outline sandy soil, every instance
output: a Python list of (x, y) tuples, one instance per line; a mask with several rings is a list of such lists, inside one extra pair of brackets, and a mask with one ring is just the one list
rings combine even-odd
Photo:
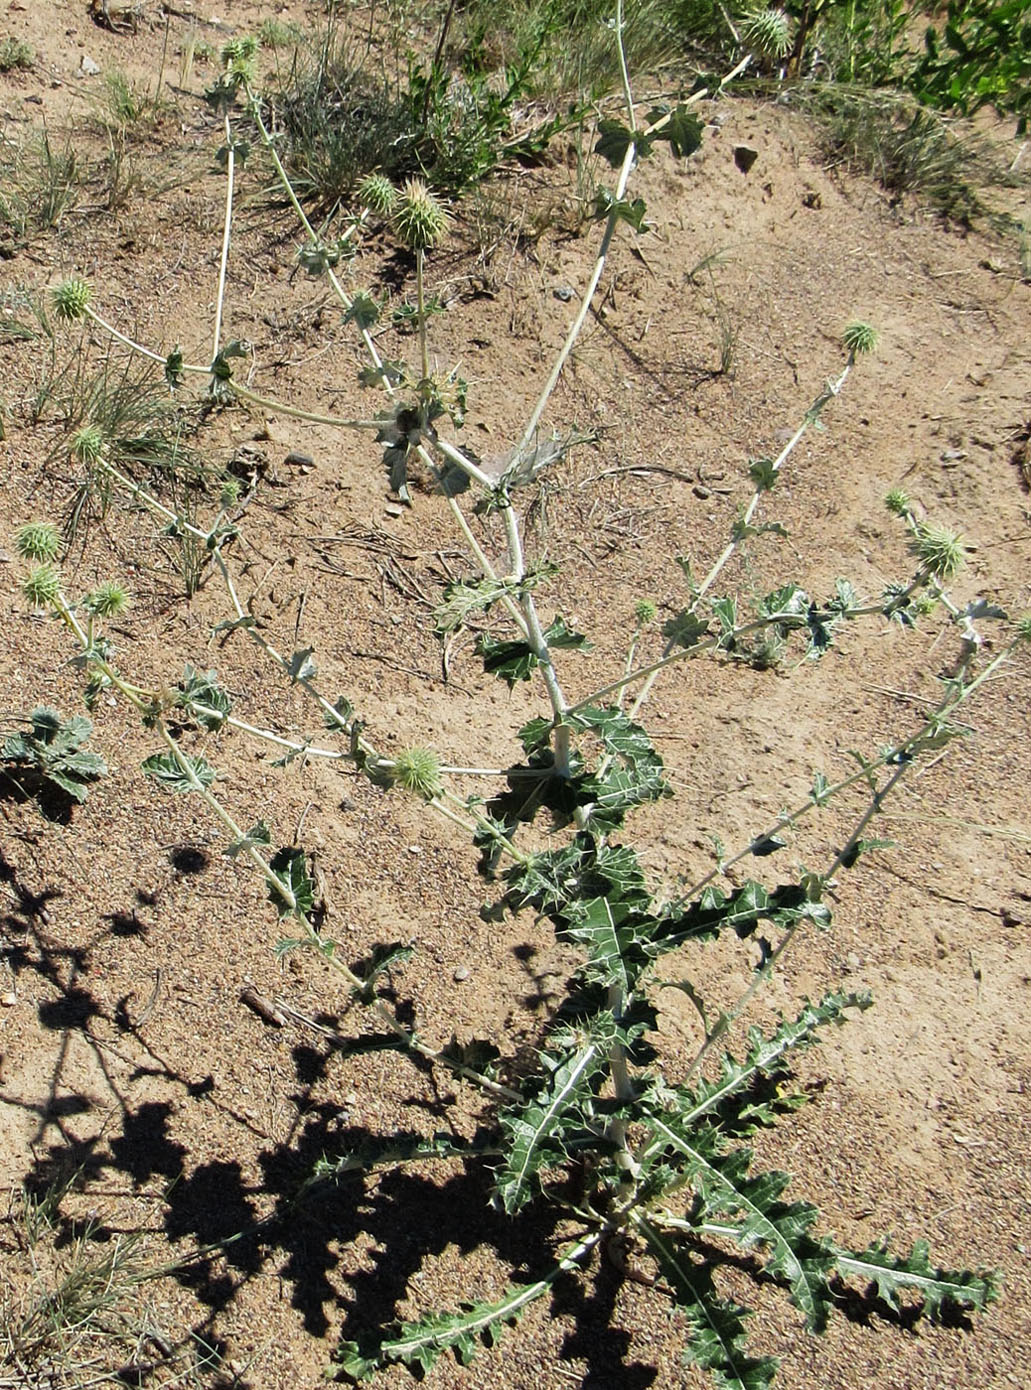
[[(111, 772), (63, 823), (44, 819), (33, 802), (0, 792), (0, 1181), (11, 1198), (0, 1244), (14, 1302), (91, 1220), (95, 1247), (137, 1234), (139, 1263), (154, 1271), (280, 1211), (284, 1219), (138, 1286), (129, 1299), (156, 1339), (132, 1352), (98, 1337), (91, 1368), (0, 1371), (0, 1384), (80, 1385), (128, 1366), (141, 1384), (187, 1383), (183, 1345), (211, 1350), (196, 1384), (269, 1390), (318, 1384), (335, 1342), (387, 1318), (495, 1292), (539, 1270), (546, 1251), (487, 1207), (488, 1178), (444, 1165), (347, 1184), (296, 1210), (286, 1204), (317, 1158), (357, 1131), (471, 1129), (470, 1101), (389, 1052), (344, 1056), (332, 1038), (361, 1026), (331, 971), (309, 955), (275, 958), (276, 925), (260, 882), (222, 855), (226, 835), (190, 802), (156, 792), (138, 770), (155, 741), (113, 700), (100, 701), (92, 740)], [(894, 484), (970, 542), (958, 598), (985, 597), (1018, 614), (1029, 607), (1029, 495), (1018, 457), (1028, 429), (1029, 297), (1013, 241), (951, 228), (821, 164), (813, 131), (792, 107), (730, 99), (709, 111), (703, 150), (682, 167), (660, 152), (636, 177), (655, 227), (639, 241), (621, 232), (586, 331), (548, 413), (549, 426), (597, 428), (536, 496), (531, 544), (562, 566), (548, 598), (595, 646), (562, 669), (572, 695), (586, 694), (622, 663), (636, 600), (649, 595), (667, 618), (685, 597), (678, 554), (705, 572), (748, 492), (746, 460), (775, 450), (841, 361), (840, 330), (856, 314), (881, 327), (882, 343), (795, 454), (764, 515), (784, 522), (789, 540), (761, 539), (727, 581), (749, 595), (792, 577), (819, 594), (843, 574), (867, 593), (908, 572), (904, 536), (881, 502)], [(942, 1265), (1001, 1270), (1002, 1299), (974, 1322), (914, 1327), (849, 1307), (815, 1340), (776, 1290), (760, 1290), (753, 1348), (781, 1357), (784, 1389), (878, 1386), (998, 1390), (1023, 1384), (1031, 1327), (1029, 927), (1031, 923), (1031, 722), (1026, 657), (985, 688), (969, 711), (972, 733), (909, 782), (881, 826), (896, 843), (840, 882), (833, 929), (796, 949), (750, 1022), (831, 988), (871, 988), (876, 1006), (797, 1064), (811, 1104), (759, 1144), (843, 1243), (927, 1238)], [(270, 641), (313, 649), (327, 693), (347, 693), (384, 749), (427, 741), (461, 765), (503, 766), (515, 756), (514, 730), (542, 706), (537, 690), (486, 683), (467, 637), (442, 661), (430, 613), (448, 579), (471, 571), (441, 498), (417, 489), (412, 510), (397, 507), (371, 440), (236, 409), (207, 417), (193, 443), (208, 463), (261, 473), (232, 556), (242, 595)], [(536, 1035), (575, 958), (530, 916), (484, 921), (485, 886), (459, 833), (336, 764), (301, 759), (281, 770), (261, 747), (225, 733), (200, 740), (231, 812), (313, 850), (333, 933), (353, 960), (382, 940), (412, 941), (416, 956), (393, 980), (433, 1042), (486, 1036), (511, 1055)], [(814, 768), (841, 775), (853, 748), (873, 749), (912, 728), (955, 650), (934, 623), (916, 633), (857, 626), (824, 661), (766, 671), (700, 662), (672, 669), (645, 712), (678, 796), (630, 822), (657, 883), (689, 882), (712, 865), (712, 835), (739, 846), (808, 792)], [(198, 64), (155, 129), (131, 152), (140, 181), (116, 210), (91, 209), (89, 192), (54, 231), (3, 249), (4, 304), (73, 270), (92, 279), (100, 309), (143, 341), (204, 356), (216, 280), (223, 183), (211, 159), (220, 131), (197, 94), (212, 75)], [(432, 325), (433, 354), (471, 382), (465, 441), (488, 462), (511, 447), (565, 332), (596, 251), (593, 226), (513, 241), (498, 208), (529, 225), (538, 209), (568, 205), (576, 173), (560, 148), (550, 167), (523, 172), (456, 209), (449, 245), (431, 264), (432, 290), (450, 305)], [(284, 687), (243, 633), (211, 635), (228, 610), (216, 575), (186, 602), (179, 559), (144, 513), (117, 497), (104, 519), (81, 526), (65, 567), (72, 586), (125, 574), (136, 601), (115, 629), (122, 671), (140, 681), (175, 682), (185, 662), (217, 669), (241, 717), (290, 736), (319, 727), (298, 691)], [(701, 1386), (707, 1378), (679, 1362), (683, 1325), (656, 1290), (602, 1262), (466, 1368), (443, 1359), (436, 1385), (536, 1389)], [(0, 703), (7, 718), (43, 702), (78, 710), (82, 686), (65, 633), (25, 609), (12, 536), (30, 517), (65, 514), (78, 481), (54, 412), (33, 423), (31, 404), (46, 367), (42, 344), (0, 338), (6, 439), (0, 444)], [(295, 273), (293, 226), (267, 210), (260, 170), (249, 171), (230, 266), (228, 334), (254, 343), (255, 388), (318, 409), (365, 415), (371, 398), (354, 384), (360, 358), (320, 284)], [(78, 1), (6, 5), (3, 28), (37, 49), (33, 69), (0, 76), (4, 140), (25, 141), (45, 122), (96, 160), (104, 154), (89, 103), (112, 67), (153, 81), (167, 37), (156, 5), (144, 3), (135, 31), (98, 28)], [(166, 63), (174, 82), (191, 32), (216, 44), (268, 13), (301, 20), (305, 7), (223, 3), (215, 29), (207, 5), (171, 8)], [(691, 977), (716, 1003), (734, 998), (755, 961), (742, 946), (686, 953), (666, 973)], [(679, 993), (662, 994), (662, 1059), (670, 1078), (699, 1041), (698, 1019)], [(64, 1186), (54, 1254), (27, 1249), (19, 1193)], [(411, 294), (411, 267), (374, 239), (349, 269), (355, 285)], [(790, 844), (791, 860), (819, 864), (858, 811), (858, 802), (812, 820)], [(240, 1001), (246, 988), (289, 1009), (277, 1028)], [(744, 1269), (724, 1286), (749, 1303), (756, 1296)], [(385, 331), (384, 356), (411, 352), (413, 340)], [(759, 151), (746, 176), (731, 155), (741, 141)], [(109, 349), (93, 334), (92, 371)]]

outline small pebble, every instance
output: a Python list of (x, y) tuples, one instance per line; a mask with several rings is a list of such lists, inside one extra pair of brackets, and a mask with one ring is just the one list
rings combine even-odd
[(17, 1002), (17, 996), (15, 992), (11, 991), (6, 991), (0, 998), (0, 1006), (5, 1007), (13, 1007)]
[(553, 291), (553, 296), (562, 302), (569, 302), (574, 298), (575, 290), (569, 286), (558, 286)]
[(471, 972), (469, 968), (465, 966), (459, 966), (453, 973), (453, 979), (457, 982), (462, 982), (469, 978)]

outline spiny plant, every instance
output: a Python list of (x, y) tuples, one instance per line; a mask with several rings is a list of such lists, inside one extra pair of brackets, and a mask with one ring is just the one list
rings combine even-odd
[[(47, 706), (39, 706), (31, 711), (27, 719), (27, 729), (9, 734), (0, 746), (0, 771), (19, 788), (36, 793), (55, 788), (77, 803), (85, 801), (91, 784), (107, 772), (106, 762), (99, 754), (82, 749), (92, 732), (91, 720), (76, 714), (65, 721), (58, 711)], [(49, 572), (41, 580), (41, 566), (26, 583), (26, 591), (34, 601), (50, 602)]]
[[(383, 216), (416, 255), (418, 363), (384, 361), (370, 332), (380, 308), (371, 294), (347, 289), (336, 268), (340, 258), (307, 217), (265, 121), (250, 52), (238, 43), (223, 50), (223, 88), (242, 99), (306, 236), (301, 263), (325, 279), (369, 356), (362, 380), (385, 391), (389, 405), (376, 420), (348, 420), (271, 400), (239, 382), (233, 369), (246, 347), (221, 335), (236, 160), (230, 101), (223, 102), (228, 192), (211, 361), (195, 364), (134, 342), (100, 314), (85, 280), (67, 280), (52, 295), (59, 320), (88, 320), (131, 351), (162, 364), (173, 389), (203, 377), (213, 398), (270, 406), (288, 417), (376, 433), (395, 490), (404, 497), (409, 467), (419, 462), (435, 476), (476, 569), (446, 585), (435, 623), (443, 640), (474, 618), (484, 673), (509, 685), (539, 681), (544, 710), (517, 730), (518, 754), (507, 769), (456, 768), (427, 746), (384, 754), (347, 697), (325, 693), (312, 648), (281, 652), (244, 606), (226, 547), (238, 531), (223, 505), (206, 526), (181, 516), (100, 450), (96, 465), (137, 503), (202, 542), (224, 582), (230, 610), (220, 630), (244, 633), (285, 680), (313, 702), (325, 725), (323, 740), (287, 736), (242, 720), (217, 672), (188, 666), (177, 681), (134, 682), (119, 667), (105, 621), (126, 598), (120, 587), (76, 597), (67, 593), (51, 547), (30, 547), (26, 596), (62, 620), (78, 646), (89, 705), (103, 693), (122, 699), (159, 741), (142, 770), (161, 789), (196, 796), (227, 835), (226, 854), (255, 868), (287, 933), (279, 950), (313, 949), (368, 1013), (370, 1027), (418, 1065), (445, 1069), (482, 1096), (482, 1124), (472, 1139), (396, 1132), (325, 1157), (298, 1200), (347, 1175), (435, 1159), (489, 1166), (496, 1206), (530, 1232), (549, 1234), (541, 1274), (493, 1299), (371, 1330), (337, 1347), (336, 1372), (359, 1380), (398, 1362), (424, 1373), (448, 1350), (464, 1362), (567, 1276), (585, 1277), (595, 1250), (649, 1263), (655, 1291), (682, 1310), (690, 1330), (684, 1354), (730, 1390), (765, 1390), (777, 1366), (747, 1351), (744, 1310), (721, 1289), (719, 1262), (726, 1251), (746, 1252), (759, 1284), (783, 1287), (811, 1331), (823, 1331), (845, 1285), (872, 1290), (889, 1310), (911, 1297), (926, 1317), (987, 1305), (997, 1291), (991, 1273), (938, 1268), (922, 1240), (899, 1252), (880, 1239), (852, 1252), (819, 1231), (815, 1206), (787, 1198), (788, 1174), (754, 1169), (751, 1136), (793, 1114), (801, 1100), (785, 1093), (791, 1055), (872, 1002), (865, 993), (832, 993), (742, 1037), (739, 1020), (790, 950), (830, 925), (834, 884), (885, 842), (871, 832), (888, 799), (916, 766), (965, 732), (960, 712), (1029, 637), (1026, 619), (1008, 630), (986, 660), (981, 627), (1008, 618), (984, 598), (958, 604), (949, 588), (964, 559), (960, 537), (916, 515), (905, 493), (892, 490), (886, 505), (908, 534), (914, 566), (905, 578), (865, 597), (845, 578), (823, 597), (792, 579), (746, 601), (723, 588), (729, 562), (782, 525), (759, 518), (799, 442), (815, 427), (877, 337), (864, 321), (845, 328), (839, 372), (821, 388), (777, 457), (749, 460), (750, 497), (735, 519), (725, 546), (702, 578), (683, 557), (684, 602), (662, 625), (659, 653), (642, 661), (642, 643), (654, 639), (655, 604), (638, 602), (624, 668), (580, 700), (567, 696), (563, 670), (588, 641), (556, 606), (549, 622), (539, 605), (555, 569), (528, 554), (521, 501), (581, 436), (542, 436), (541, 421), (595, 296), (613, 239), (623, 223), (639, 232), (647, 209), (627, 191), (635, 165), (661, 142), (684, 159), (702, 142), (695, 97), (639, 115), (619, 46), (627, 117), (600, 123), (596, 150), (616, 174), (596, 208), (604, 227), (598, 257), (564, 342), (519, 439), (491, 472), (444, 436), (436, 422), (462, 420), (464, 383), (429, 370), (424, 265), (448, 227), (441, 204), (424, 184), (392, 193), (381, 183), (347, 224), (346, 239), (358, 238), (373, 215)], [(408, 950), (392, 942), (352, 965), (324, 922), (310, 860), (300, 844), (276, 846), (271, 827), (259, 819), (248, 829), (222, 803), (209, 750), (229, 734), (266, 739), (283, 755), (348, 760), (378, 785), (404, 789), (471, 837), (501, 912), (531, 912), (579, 955), (579, 965), (541, 1032), (532, 1066), (479, 1041), (434, 1047), (380, 979)], [(639, 717), (658, 679), (685, 662), (748, 655), (759, 638), (814, 662), (864, 618), (911, 627), (934, 614), (957, 648), (937, 701), (908, 733), (855, 758), (856, 769), (834, 780), (817, 771), (803, 797), (675, 895), (650, 879), (625, 826), (633, 811), (671, 796), (665, 766)], [(749, 983), (736, 1000), (714, 1009), (690, 979), (678, 984), (698, 1012), (704, 1040), (685, 1063), (659, 1027), (660, 963), (682, 948), (736, 937), (759, 950)], [(820, 867), (762, 872), (804, 821), (851, 791), (863, 795), (862, 809)], [(469, 774), (493, 779), (488, 797), (457, 790)], [(493, 533), (476, 523), (485, 516), (502, 529), (501, 554), (491, 555)], [(716, 91), (752, 61), (746, 53)], [(753, 877), (731, 873), (758, 860)]]

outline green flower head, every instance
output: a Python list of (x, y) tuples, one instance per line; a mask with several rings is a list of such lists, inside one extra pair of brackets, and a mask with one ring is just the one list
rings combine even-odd
[(21, 588), (23, 594), (34, 608), (47, 608), (53, 605), (57, 599), (61, 588), (60, 572), (53, 563), (43, 563), (34, 567), (22, 582)]
[(370, 174), (362, 180), (357, 189), (357, 196), (361, 204), (376, 214), (383, 215), (389, 214), (398, 198), (397, 190), (389, 178), (382, 174)]
[(400, 241), (414, 251), (433, 248), (447, 232), (448, 218), (444, 208), (421, 180), (412, 179), (407, 181), (393, 204), (392, 215), (393, 228)]
[(879, 339), (879, 332), (869, 324), (863, 321), (855, 320), (847, 325), (843, 332), (842, 337), (843, 344), (847, 351), (854, 357), (870, 354), (876, 349)]
[(49, 563), (55, 561), (60, 550), (60, 538), (56, 528), (51, 523), (38, 521), (29, 523), (21, 528), (16, 535), (15, 542), (18, 553), (22, 558), (40, 562)]
[(439, 757), (431, 750), (419, 747), (414, 747), (401, 751), (394, 761), (393, 775), (398, 785), (430, 801), (442, 791)]
[(105, 436), (101, 427), (93, 424), (83, 424), (73, 434), (69, 442), (70, 453), (76, 461), (87, 466), (94, 465), (103, 457), (105, 445)]
[(78, 320), (84, 316), (92, 296), (91, 287), (85, 279), (73, 277), (65, 280), (51, 291), (51, 299), (55, 313), (60, 320), (70, 322)]
[(118, 581), (104, 581), (87, 595), (83, 601), (87, 610), (98, 617), (105, 618), (115, 617), (125, 611), (130, 602), (127, 590)]
[(922, 522), (917, 525), (910, 548), (926, 572), (944, 583), (950, 580), (962, 569), (964, 562), (964, 549), (962, 539), (958, 534), (944, 527)]

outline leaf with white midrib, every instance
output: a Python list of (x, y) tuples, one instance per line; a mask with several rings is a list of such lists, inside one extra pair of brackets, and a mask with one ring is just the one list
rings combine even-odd
[(908, 1256), (892, 1256), (888, 1251), (886, 1242), (876, 1242), (859, 1254), (835, 1252), (835, 1264), (841, 1276), (861, 1279), (876, 1286), (878, 1295), (897, 1312), (897, 1294), (902, 1288), (914, 1290), (923, 1299), (926, 1313), (934, 1318), (944, 1303), (981, 1310), (997, 1296), (996, 1281), (990, 1274), (936, 1269), (929, 1263), (927, 1242), (917, 1241)]
[[(779, 1194), (787, 1180), (784, 1174), (767, 1174), (757, 1179), (748, 1179), (720, 1168), (717, 1155), (706, 1153), (701, 1143), (693, 1143), (656, 1116), (651, 1116), (651, 1123), (655, 1131), (688, 1160), (691, 1178), (698, 1180), (703, 1199), (712, 1210), (741, 1212), (745, 1218), (744, 1225), (734, 1228), (734, 1238), (747, 1247), (760, 1243), (771, 1248), (772, 1256), (768, 1263), (770, 1272), (785, 1276), (793, 1301), (804, 1312), (809, 1330), (820, 1330), (825, 1325), (830, 1294), (825, 1270), (809, 1268), (794, 1247), (793, 1240), (811, 1240), (805, 1232), (816, 1214), (815, 1208), (798, 1205), (788, 1206), (779, 1202)], [(829, 1271), (834, 1265), (833, 1253), (829, 1247), (812, 1241), (812, 1254)], [(766, 1209), (766, 1204), (779, 1209), (777, 1218), (791, 1225), (790, 1238)], [(743, 1150), (730, 1155), (728, 1166), (746, 1156)]]
[(769, 1039), (762, 1038), (742, 1063), (737, 1063), (726, 1053), (726, 1059), (732, 1068), (724, 1081), (689, 1109), (678, 1114), (677, 1121), (686, 1128), (719, 1106), (727, 1098), (744, 1087), (757, 1075), (767, 1071), (795, 1048), (807, 1043), (818, 1026), (839, 1021), (846, 1007), (867, 1008), (871, 1002), (870, 996), (862, 992), (845, 995), (828, 994), (817, 1006), (808, 1002), (795, 1020), (783, 1023)]
[(671, 1287), (677, 1302), (686, 1312), (694, 1333), (685, 1349), (688, 1358), (712, 1373), (722, 1390), (770, 1390), (778, 1364), (774, 1358), (752, 1358), (743, 1351), (744, 1330), (743, 1315), (746, 1310), (716, 1296), (708, 1263), (696, 1265), (689, 1261), (672, 1240), (645, 1219), (639, 1219), (636, 1224), (657, 1264)]
[(588, 1082), (605, 1063), (604, 1049), (612, 1039), (612, 1015), (599, 1015), (594, 1021), (595, 1037), (564, 1058), (551, 1072), (542, 1095), (535, 1098), (521, 1110), (511, 1110), (501, 1115), (501, 1122), (510, 1137), (511, 1146), (505, 1163), (499, 1173), (497, 1188), (506, 1212), (512, 1214), (525, 1204), (530, 1195), (530, 1179), (546, 1159), (545, 1146), (563, 1126), (570, 1110), (588, 1095)]
[(470, 1361), (481, 1338), (494, 1341), (503, 1324), (514, 1322), (528, 1305), (547, 1291), (562, 1273), (577, 1268), (581, 1259), (601, 1240), (602, 1232), (598, 1231), (569, 1248), (544, 1277), (532, 1283), (509, 1289), (500, 1301), (473, 1305), (456, 1314), (431, 1314), (420, 1322), (403, 1324), (393, 1339), (385, 1339), (368, 1355), (357, 1343), (343, 1343), (334, 1356), (348, 1374), (362, 1380), (381, 1367), (398, 1362), (418, 1366), (423, 1373), (429, 1371), (445, 1350), (452, 1348), (463, 1365)]

